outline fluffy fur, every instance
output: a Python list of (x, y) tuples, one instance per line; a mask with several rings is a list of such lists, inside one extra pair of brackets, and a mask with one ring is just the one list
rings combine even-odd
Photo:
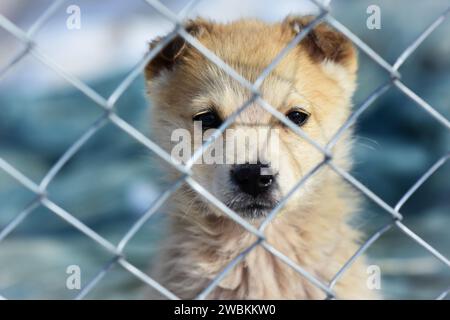
[[(302, 129), (318, 143), (325, 145), (349, 115), (355, 83), (357, 64), (356, 54), (350, 42), (340, 34), (321, 23), (298, 46), (289, 52), (262, 84), (260, 90), (264, 99), (284, 114), (293, 106), (301, 106), (312, 114)], [(357, 205), (356, 197), (340, 179), (328, 168), (324, 167), (296, 192), (265, 231), (269, 243), (318, 278), (328, 282), (357, 249), (358, 233), (349, 226), (348, 222)], [(170, 228), (152, 276), (163, 285), (180, 297), (190, 299), (198, 295), (230, 261), (257, 239), (185, 185), (176, 194), (167, 210), (170, 223)], [(184, 128), (193, 131), (192, 117), (206, 107), (213, 106), (222, 118), (226, 118), (250, 98), (252, 94), (178, 36), (147, 66), (146, 73), (149, 94), (152, 99), (152, 126), (158, 143), (170, 152), (173, 145), (170, 140), (173, 129)], [(255, 81), (262, 71), (311, 19), (311, 17), (288, 17), (285, 21), (275, 24), (268, 24), (255, 20), (242, 20), (227, 24), (220, 24), (200, 19), (186, 23), (187, 31), (249, 81)], [(258, 245), (220, 283), (207, 298), (220, 299), (323, 299), (325, 294), (283, 262)], [(286, 195), (296, 182), (323, 159), (323, 155), (253, 102), (238, 118), (231, 128), (265, 125), (281, 130), (281, 144), (277, 154), (268, 154), (267, 158), (278, 156), (281, 162), (277, 174), (280, 196)], [(197, 164), (192, 168), (195, 179), (226, 204), (230, 186), (229, 166)], [(367, 276), (364, 261), (360, 257), (336, 285), (335, 290), (339, 298), (370, 298), (374, 295), (366, 287)], [(349, 153), (351, 141), (347, 133), (333, 149), (333, 161), (342, 168), (350, 169)], [(262, 219), (254, 218), (247, 221), (258, 227)], [(177, 172), (168, 168), (169, 178), (175, 179)], [(154, 40), (152, 48), (160, 41)]]

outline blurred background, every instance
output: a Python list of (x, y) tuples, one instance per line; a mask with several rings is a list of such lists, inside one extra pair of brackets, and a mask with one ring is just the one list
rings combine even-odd
[[(102, 113), (102, 109), (38, 60), (28, 55), (5, 73), (1, 72), (25, 46), (0, 27), (0, 156), (34, 181), (39, 182), (65, 151)], [(152, 152), (109, 123), (90, 139), (54, 179), (48, 188), (50, 199), (107, 239), (116, 244), (164, 188)], [(57, 11), (34, 37), (41, 50), (65, 69), (79, 78), (103, 96), (108, 97), (145, 54), (150, 40), (171, 30), (172, 25), (142, 0), (121, 0), (83, 1), (71, 0)], [(355, 166), (352, 173), (370, 189), (392, 206), (440, 158), (450, 151), (450, 132), (398, 90), (392, 88), (363, 114), (356, 126)], [(0, 243), (0, 296), (19, 299), (46, 298), (71, 299), (79, 292), (66, 289), (67, 265), (80, 265), (83, 286), (112, 258), (105, 250), (47, 209), (39, 207)], [(338, 0), (331, 3), (332, 14), (391, 64), (411, 42), (450, 5), (446, 0), (422, 1), (417, 0), (375, 1)], [(367, 251), (370, 262), (380, 266), (382, 273), (381, 293), (387, 298), (433, 299), (450, 286), (450, 269), (401, 232), (392, 228)], [(450, 19), (447, 20), (429, 36), (400, 69), (403, 82), (448, 119), (450, 114)], [(450, 162), (446, 162), (414, 195), (401, 210), (406, 225), (446, 256), (450, 258)], [(288, 14), (309, 14), (318, 12), (309, 1), (289, 0), (277, 1), (261, 0), (198, 1), (188, 17), (203, 16), (226, 22), (241, 17), (257, 17), (266, 21), (278, 21)], [(131, 263), (146, 271), (153, 262), (155, 250), (164, 232), (164, 214), (160, 213), (151, 218), (130, 242), (125, 251)], [(120, 267), (114, 267), (86, 297), (100, 299), (141, 298), (142, 282)], [(139, 77), (117, 102), (117, 113), (144, 134), (149, 134), (148, 109), (143, 78)], [(34, 199), (34, 195), (0, 170), (0, 231)], [(26, 31), (53, 1), (1, 0), (0, 13)], [(354, 99), (355, 107), (388, 78), (388, 73), (360, 51), (359, 86)], [(391, 219), (389, 214), (366, 200), (355, 224), (369, 235)], [(381, 29), (369, 30), (366, 26), (368, 5), (378, 5), (381, 10)], [(68, 5), (78, 5), (81, 10), (81, 28), (69, 30), (66, 26)], [(168, 0), (163, 3), (176, 13), (187, 4), (187, 0)]]

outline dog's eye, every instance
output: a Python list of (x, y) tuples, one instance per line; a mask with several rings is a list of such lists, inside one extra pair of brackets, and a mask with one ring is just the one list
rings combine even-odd
[(289, 118), (289, 119), (297, 125), (300, 126), (304, 125), (307, 121), (310, 115), (310, 113), (302, 109), (295, 109), (290, 111), (285, 115)]
[(222, 122), (220, 118), (215, 111), (204, 111), (194, 115), (193, 120), (196, 121), (201, 121), (202, 123), (202, 127), (203, 129), (207, 129), (218, 128), (221, 124)]

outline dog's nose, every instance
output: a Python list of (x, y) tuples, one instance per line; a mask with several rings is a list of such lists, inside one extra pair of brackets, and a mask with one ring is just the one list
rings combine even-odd
[(242, 191), (253, 196), (259, 195), (269, 190), (274, 182), (274, 176), (270, 174), (262, 174), (262, 170), (269, 170), (267, 165), (259, 164), (248, 164), (238, 165), (234, 167), (231, 171), (231, 177), (235, 184), (236, 183)]

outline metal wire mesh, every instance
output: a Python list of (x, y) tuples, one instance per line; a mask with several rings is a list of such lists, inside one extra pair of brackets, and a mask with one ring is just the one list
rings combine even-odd
[[(420, 45), (449, 15), (450, 7), (438, 17), (406, 48), (392, 66), (347, 28), (332, 16), (328, 6), (316, 0), (310, 0), (319, 8), (319, 13), (279, 54), (252, 84), (209, 50), (183, 28), (183, 19), (196, 2), (191, 0), (179, 14), (175, 14), (157, 0), (144, 0), (151, 6), (174, 24), (174, 29), (153, 48), (121, 83), (107, 99), (102, 96), (73, 75), (66, 71), (45, 54), (34, 40), (34, 36), (58, 9), (64, 4), (66, 0), (55, 0), (27, 31), (22, 30), (4, 16), (0, 14), (0, 26), (22, 42), (26, 46), (0, 73), (0, 80), (16, 64), (28, 55), (32, 55), (63, 78), (102, 108), (104, 112), (86, 131), (56, 162), (39, 183), (34, 182), (0, 157), (0, 169), (5, 172), (35, 194), (35, 198), (0, 231), (0, 243), (37, 208), (42, 206), (48, 209), (110, 252), (114, 256), (82, 289), (75, 299), (84, 298), (109, 271), (115, 265), (120, 265), (132, 274), (170, 299), (178, 299), (178, 297), (128, 261), (123, 252), (129, 241), (176, 190), (185, 183), (237, 223), (256, 236), (257, 240), (228, 264), (196, 298), (204, 299), (237, 264), (257, 246), (261, 246), (323, 291), (328, 298), (338, 298), (334, 291), (334, 287), (349, 268), (372, 244), (391, 228), (396, 228), (423, 247), (432, 255), (450, 269), (450, 260), (405, 225), (400, 211), (403, 206), (425, 182), (449, 160), (450, 153), (445, 154), (410, 187), (393, 208), (389, 205), (350, 174), (336, 165), (333, 161), (332, 148), (347, 129), (381, 96), (390, 88), (395, 87), (427, 112), (446, 129), (450, 131), (450, 122), (419, 96), (402, 82), (399, 68)], [(212, 136), (195, 152), (190, 160), (184, 165), (174, 162), (169, 154), (123, 119), (116, 114), (114, 107), (118, 100), (141, 73), (149, 61), (153, 58), (177, 35), (182, 37), (206, 57), (252, 93), (251, 98), (226, 120)], [(239, 215), (226, 206), (192, 178), (190, 169), (202, 153), (237, 117), (251, 102), (255, 102), (320, 151), (324, 156), (322, 161), (303, 177), (269, 214), (259, 228), (255, 228)], [(113, 244), (52, 201), (46, 191), (48, 186), (80, 148), (100, 130), (106, 123), (111, 123), (166, 161), (183, 175), (162, 193), (122, 238), (117, 246)], [(386, 82), (371, 93), (356, 109), (324, 147), (307, 136), (303, 131), (275, 109), (261, 97), (259, 89), (263, 81), (287, 53), (295, 47), (316, 24), (325, 22), (345, 35), (355, 45), (388, 73)], [(341, 268), (329, 282), (319, 278), (311, 274), (268, 243), (265, 237), (264, 230), (297, 189), (324, 166), (328, 166), (355, 188), (389, 214), (391, 218), (390, 222), (381, 228), (368, 239)], [(450, 293), (448, 288), (436, 298), (443, 299)], [(0, 299), (7, 298), (0, 295)]]

